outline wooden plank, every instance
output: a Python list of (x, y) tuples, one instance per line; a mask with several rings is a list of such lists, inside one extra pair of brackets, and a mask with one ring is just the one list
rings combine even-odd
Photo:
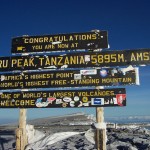
[(0, 95), (0, 108), (64, 108), (68, 107), (72, 108), (83, 107), (99, 107), (122, 106), (126, 106), (126, 92), (124, 88), (114, 88), (112, 89), (79, 89), (69, 90), (71, 89), (65, 90), (60, 89), (54, 90), (49, 90), (51, 91), (46, 90), (42, 91), (43, 90), (33, 91), (29, 91), (9, 92), (2, 92)]
[(140, 84), (136, 81), (139, 81), (138, 68), (129, 67), (127, 68), (122, 68), (116, 67), (118, 68), (113, 67), (113, 68), (92, 69), (74, 70), (57, 70), (45, 71), (27, 72), (13, 73), (15, 72), (8, 73), (4, 73), (0, 74), (0, 90), (13, 89), (22, 89), (43, 88), (48, 88), (67, 87), (77, 87), (96, 86), (100, 86), (98, 85), (105, 86), (116, 86), (129, 85), (136, 85)]
[(111, 51), (95, 52), (80, 52), (63, 54), (47, 55), (20, 56), (4, 57), (0, 57), (0, 71), (24, 70), (28, 70), (53, 69), (75, 68), (80, 68), (101, 67), (122, 66), (136, 65), (134, 66), (143, 65), (149, 65), (150, 63), (150, 49), (139, 49), (135, 50), (121, 50), (119, 51), (115, 50)]
[(99, 30), (92, 32), (78, 33), (60, 34), (55, 35), (51, 35), (33, 36), (26, 36), (14, 38), (12, 40), (12, 47), (11, 52), (14, 53), (22, 53), (41, 52), (46, 52), (67, 50), (86, 49), (93, 49), (104, 48), (108, 48), (108, 38), (107, 31), (97, 31)]

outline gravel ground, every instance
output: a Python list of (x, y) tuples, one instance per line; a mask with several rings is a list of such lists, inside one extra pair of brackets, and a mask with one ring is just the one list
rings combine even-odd
[[(124, 128), (126, 129), (107, 129), (107, 139), (108, 137), (107, 146), (107, 150), (150, 150), (150, 131), (145, 129), (140, 128), (132, 129)], [(45, 150), (96, 150), (95, 145), (90, 142), (85, 138), (85, 134), (83, 132), (82, 134), (76, 135), (63, 140), (55, 143), (51, 145), (47, 145), (47, 147), (43, 149)], [(0, 150), (15, 150), (15, 134), (14, 130), (6, 130), (6, 129), (0, 131)], [(43, 129), (43, 132), (45, 132), (47, 137), (50, 134), (52, 134), (52, 131)], [(74, 127), (72, 131), (77, 130), (81, 130)], [(58, 128), (60, 129), (59, 131), (60, 133), (61, 129), (64, 131), (64, 129), (63, 128)], [(56, 134), (56, 129), (55, 131), (53, 130)], [(84, 128), (81, 129), (83, 130)]]

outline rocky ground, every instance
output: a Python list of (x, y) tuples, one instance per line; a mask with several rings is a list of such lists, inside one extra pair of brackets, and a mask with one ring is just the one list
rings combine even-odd
[(123, 129), (107, 129), (107, 135), (108, 139), (107, 144), (107, 150), (116, 150), (114, 149), (123, 150), (150, 150), (150, 131), (143, 129), (138, 128), (132, 129), (127, 128)]
[[(59, 118), (59, 123), (60, 121), (61, 119), (61, 125), (59, 124), (59, 126), (57, 120), (53, 118), (53, 124), (52, 124), (48, 121), (45, 118), (45, 122), (41, 121), (42, 120), (37, 120), (32, 124), (37, 125), (38, 123), (38, 126), (36, 126), (36, 130), (40, 131), (44, 133), (46, 137), (55, 133), (68, 132), (84, 132), (79, 134), (78, 134), (57, 142), (50, 145), (46, 145), (43, 150), (96, 150), (95, 144), (89, 142), (85, 136), (85, 134), (91, 127), (90, 125), (67, 125), (68, 122), (70, 124), (71, 119), (76, 124), (75, 119), (78, 123), (78, 121), (83, 119), (85, 122), (85, 117), (81, 116), (80, 115), (80, 119), (77, 117), (69, 117), (70, 119), (66, 118), (68, 117), (63, 118)], [(150, 130), (138, 127), (130, 128), (130, 127), (126, 125), (127, 126), (121, 126), (116, 129), (114, 128), (107, 128), (107, 150), (150, 150)], [(14, 126), (2, 126), (4, 127), (0, 127), (0, 150), (15, 150), (15, 131)], [(38, 142), (40, 143), (35, 143), (40, 145), (41, 141), (44, 140), (42, 138), (40, 142), (39, 140)], [(44, 141), (45, 143), (47, 142), (48, 144), (48, 141)], [(38, 121), (42, 122), (40, 124)], [(49, 122), (48, 125), (46, 122)], [(34, 144), (33, 145), (33, 150), (34, 148)], [(37, 148), (34, 150), (38, 150)], [(52, 126), (49, 125), (51, 124)]]
[[(126, 129), (107, 129), (107, 139), (108, 137), (107, 146), (107, 150), (150, 150), (150, 133), (148, 130), (142, 129), (130, 129), (124, 128)], [(87, 140), (84, 133), (78, 135), (76, 135), (63, 140), (55, 143), (51, 145), (47, 145), (44, 149), (44, 150), (48, 149), (46, 150), (96, 150), (95, 145)], [(15, 150), (15, 136), (14, 131), (10, 130), (1, 130), (0, 134), (0, 150)], [(46, 130), (44, 130), (42, 131), (46, 133)], [(48, 131), (47, 134), (48, 136)]]

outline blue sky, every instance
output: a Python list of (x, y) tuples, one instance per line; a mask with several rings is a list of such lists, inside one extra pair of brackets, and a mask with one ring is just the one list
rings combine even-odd
[[(0, 3), (0, 56), (11, 56), (11, 38), (24, 35), (34, 35), (55, 34), (64, 33), (81, 32), (85, 32), (93, 30), (93, 29), (106, 30), (108, 31), (108, 39), (111, 50), (119, 50), (141, 48), (150, 48), (150, 21), (149, 17), (150, 13), (150, 0), (113, 0), (115, 1), (107, 0), (104, 1), (100, 0), (59, 0), (55, 1), (49, 0), (1, 0)], [(120, 107), (115, 107), (105, 108), (105, 116), (114, 116), (145, 115), (150, 115), (150, 91), (149, 87), (150, 83), (150, 65), (145, 67), (140, 67), (140, 86), (126, 86), (127, 96), (127, 106), (119, 108)], [(84, 111), (83, 112), (95, 114), (95, 108), (83, 108), (79, 109), (28, 109), (27, 119), (42, 117), (52, 116), (65, 114)], [(0, 119), (8, 118), (15, 119), (19, 118), (19, 109), (0, 109)]]

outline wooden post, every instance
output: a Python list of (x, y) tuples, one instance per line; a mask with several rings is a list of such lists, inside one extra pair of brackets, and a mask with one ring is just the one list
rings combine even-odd
[[(96, 133), (96, 144), (97, 150), (106, 150), (106, 129), (101, 127), (99, 128), (97, 128)], [(98, 125), (99, 125), (103, 126), (104, 122), (104, 112), (103, 107), (96, 107), (96, 117)]]
[(19, 127), (16, 131), (16, 150), (24, 150), (25, 146), (27, 145), (27, 141), (26, 128), (26, 109), (20, 109), (19, 125)]
[(16, 130), (16, 150), (21, 150), (21, 141), (22, 129), (21, 131), (18, 127)]

